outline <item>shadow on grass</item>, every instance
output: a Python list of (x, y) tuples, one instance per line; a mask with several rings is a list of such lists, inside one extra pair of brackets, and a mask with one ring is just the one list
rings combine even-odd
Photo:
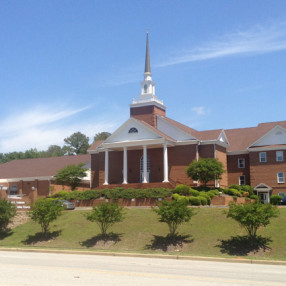
[(11, 236), (13, 233), (14, 232), (10, 229), (5, 230), (7, 231), (0, 231), (0, 240), (2, 240), (6, 238), (7, 237)]
[(104, 245), (115, 244), (119, 242), (120, 241), (123, 234), (120, 234), (111, 232), (105, 235), (101, 234), (99, 234), (84, 241), (80, 242), (81, 245), (88, 248), (93, 247), (99, 244)]
[(152, 241), (151, 239), (151, 244), (146, 245), (145, 248), (147, 250), (161, 250), (165, 252), (175, 250), (182, 248), (185, 244), (194, 242), (190, 235), (180, 235), (176, 234), (173, 236), (168, 235), (166, 236), (160, 236), (154, 235)]
[(245, 256), (249, 254), (254, 254), (259, 252), (260, 251), (264, 251), (264, 252), (271, 249), (268, 245), (273, 241), (269, 238), (266, 238), (261, 236), (257, 236), (255, 240), (253, 242), (250, 237), (246, 236), (232, 236), (230, 239), (226, 240), (220, 240), (220, 244), (216, 246), (220, 248), (221, 253), (225, 253), (231, 255), (241, 256)]
[(60, 235), (62, 231), (61, 230), (57, 230), (59, 231), (48, 232), (45, 234), (44, 234), (41, 232), (39, 232), (33, 235), (29, 235), (26, 240), (25, 240), (21, 242), (27, 245), (36, 244), (40, 242), (48, 242), (48, 241), (56, 239)]

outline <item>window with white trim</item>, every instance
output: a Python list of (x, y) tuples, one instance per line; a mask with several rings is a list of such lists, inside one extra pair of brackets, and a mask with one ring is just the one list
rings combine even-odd
[(245, 168), (245, 159), (243, 158), (239, 158), (238, 161), (238, 168)]
[(282, 197), (282, 198), (285, 197), (285, 193), (278, 193), (278, 195)]
[(284, 161), (283, 151), (276, 151), (276, 160), (277, 162), (281, 162)]
[(277, 175), (277, 183), (285, 183), (285, 179), (284, 172), (278, 172)]
[(245, 176), (243, 175), (241, 176), (239, 176), (239, 185), (245, 185)]
[(267, 159), (266, 152), (259, 152), (259, 162), (267, 162)]

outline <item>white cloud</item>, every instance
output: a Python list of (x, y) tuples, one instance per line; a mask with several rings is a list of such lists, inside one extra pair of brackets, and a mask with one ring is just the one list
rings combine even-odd
[(32, 148), (36, 148), (39, 150), (44, 150), (48, 148), (48, 146), (56, 144), (61, 146), (65, 143), (63, 139), (74, 133), (79, 131), (88, 136), (91, 141), (95, 133), (105, 131), (112, 131), (118, 126), (118, 122), (122, 122), (120, 118), (113, 117), (109, 114), (100, 117), (88, 116), (87, 118), (82, 116), (75, 118), (73, 117), (88, 109), (88, 107), (78, 108), (80, 109), (63, 108), (55, 110), (54, 107), (35, 107), (22, 113), (18, 113), (13, 116), (9, 116), (0, 121), (0, 153), (4, 153), (16, 151), (24, 151)]
[(194, 107), (193, 106), (192, 111), (196, 113), (196, 115), (200, 116), (201, 115), (205, 115), (206, 113), (205, 107), (199, 106), (201, 107)]
[(199, 47), (177, 52), (177, 55), (157, 65), (157, 67), (164, 67), (179, 64), (191, 62), (225, 57), (230, 56), (244, 55), (269, 53), (279, 51), (286, 50), (286, 22), (282, 22), (265, 27), (258, 25), (246, 31), (240, 31), (226, 35), (212, 42), (209, 42)]

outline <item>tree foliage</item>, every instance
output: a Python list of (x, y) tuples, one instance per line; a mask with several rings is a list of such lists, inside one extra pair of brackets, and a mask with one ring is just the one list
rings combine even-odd
[(69, 165), (58, 171), (57, 175), (55, 177), (55, 182), (58, 184), (67, 184), (71, 186), (72, 190), (74, 190), (80, 183), (83, 177), (84, 178), (86, 175), (86, 171), (89, 169), (83, 168), (84, 164), (82, 162), (81, 164), (75, 165)]
[(94, 141), (93, 142), (101, 140), (105, 140), (112, 134), (108, 132), (99, 132), (101, 133), (97, 133), (94, 137)]
[(119, 222), (123, 221), (124, 218), (123, 207), (119, 207), (117, 204), (113, 204), (103, 203), (98, 206), (94, 206), (91, 212), (86, 216), (87, 220), (94, 222), (96, 222), (100, 229), (102, 235), (106, 235), (109, 228), (116, 223)]
[(208, 182), (220, 179), (222, 175), (225, 171), (222, 163), (215, 158), (201, 158), (197, 161), (194, 160), (194, 161), (190, 163), (190, 165), (186, 168), (186, 172), (188, 176), (194, 180), (198, 180), (202, 182), (205, 186)]
[(32, 205), (31, 210), (29, 214), (31, 218), (31, 219), (40, 224), (43, 235), (48, 233), (50, 223), (55, 220), (62, 214), (62, 210), (64, 209), (60, 204), (56, 203), (54, 199), (39, 199)]
[(265, 227), (270, 223), (270, 219), (278, 216), (278, 209), (270, 204), (262, 204), (258, 202), (253, 203), (241, 204), (230, 203), (229, 209), (227, 213), (227, 217), (231, 218), (237, 221), (242, 227), (246, 229), (248, 235), (253, 241), (256, 237), (257, 231), (260, 227)]
[(12, 218), (16, 215), (16, 207), (9, 201), (5, 199), (0, 199), (0, 231), (2, 232), (7, 230), (7, 227)]
[(176, 201), (166, 202), (168, 201), (164, 201), (160, 204), (159, 204), (158, 208), (152, 208), (154, 212), (156, 212), (159, 216), (160, 217), (159, 221), (167, 223), (167, 224), (169, 228), (169, 235), (173, 237), (176, 233), (178, 226), (184, 222), (189, 222), (193, 215), (195, 215), (194, 209), (188, 208), (186, 204), (182, 202)]
[(64, 139), (65, 145), (66, 143), (65, 149), (69, 155), (70, 155), (77, 154), (75, 155), (82, 154), (86, 154), (89, 147), (89, 139), (87, 136), (80, 132), (75, 132), (77, 133), (74, 133), (70, 136)]

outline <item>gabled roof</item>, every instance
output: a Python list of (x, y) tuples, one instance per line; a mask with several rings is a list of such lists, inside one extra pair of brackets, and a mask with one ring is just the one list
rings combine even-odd
[(14, 160), (0, 165), (0, 179), (18, 178), (37, 177), (47, 177), (56, 175), (59, 170), (69, 165), (77, 165), (81, 163), (85, 164), (89, 163), (90, 159), (90, 154), (84, 155), (66, 156), (56, 157), (42, 158), (30, 159)]
[(255, 142), (260, 138), (263, 136), (273, 128), (278, 125), (284, 127), (282, 128), (286, 128), (286, 121), (280, 121), (276, 122), (261, 123), (256, 127), (245, 128), (231, 129), (226, 129), (225, 132), (230, 144), (229, 148), (228, 149), (229, 152), (240, 151), (244, 151)]
[(164, 120), (165, 119), (182, 130), (199, 140), (217, 140), (223, 130), (223, 129), (212, 130), (202, 131), (198, 131), (185, 125), (178, 122), (174, 120), (167, 117), (164, 117)]
[(101, 145), (104, 141), (105, 140), (97, 140), (99, 141), (95, 141), (88, 149), (88, 151), (93, 150), (94, 150)]

